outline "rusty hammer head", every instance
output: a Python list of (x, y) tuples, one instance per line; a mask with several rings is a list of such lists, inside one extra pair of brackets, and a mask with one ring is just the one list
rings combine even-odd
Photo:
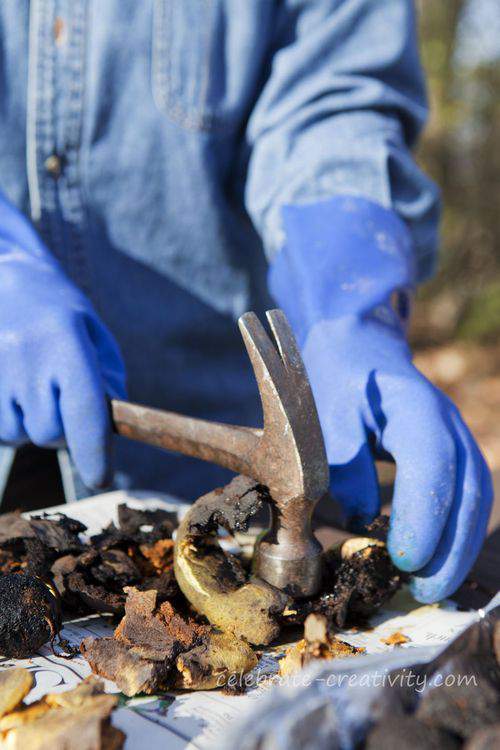
[(111, 413), (115, 429), (120, 435), (216, 463), (252, 478), (269, 488), (272, 497), (271, 510), (271, 527), (257, 545), (255, 559), (255, 571), (261, 578), (295, 596), (310, 596), (319, 589), (321, 568), (321, 547), (311, 532), (311, 516), (315, 504), (328, 489), (328, 468), (323, 438), (314, 401), (305, 369), (293, 335), (283, 311), (275, 310), (266, 313), (275, 342), (267, 335), (254, 313), (246, 313), (239, 320), (240, 329), (255, 373), (263, 407), (264, 427), (259, 429), (217, 423), (117, 400), (111, 400)]
[(255, 479), (268, 487), (272, 498), (270, 528), (258, 541), (255, 552), (254, 567), (257, 576), (295, 596), (311, 596), (319, 590), (321, 572), (321, 547), (311, 531), (311, 516), (316, 503), (328, 490), (328, 467), (323, 437), (314, 400), (307, 375), (294, 336), (282, 310), (274, 310), (266, 313), (274, 340), (275, 346), (254, 313), (246, 313), (239, 320), (239, 326), (255, 373), (263, 408), (264, 427), (250, 455), (246, 457), (249, 468), (247, 472)]

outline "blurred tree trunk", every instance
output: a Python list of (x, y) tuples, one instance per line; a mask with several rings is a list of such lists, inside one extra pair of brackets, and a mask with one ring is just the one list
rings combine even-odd
[(450, 0), (434, 3), (421, 0), (419, 4), (421, 9), (420, 15), (422, 48), (422, 58), (427, 74), (431, 114), (425, 137), (423, 152), (424, 159), (430, 162), (434, 177), (441, 186), (445, 185), (448, 177), (453, 168), (453, 151), (449, 136), (449, 124), (455, 120), (457, 103), (453, 95), (454, 74), (453, 57), (460, 13), (464, 5), (464, 0)]

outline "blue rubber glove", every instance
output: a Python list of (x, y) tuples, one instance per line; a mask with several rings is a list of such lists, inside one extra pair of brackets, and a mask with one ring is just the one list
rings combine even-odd
[(473, 438), (455, 406), (415, 368), (405, 336), (404, 309), (394, 310), (390, 297), (399, 292), (402, 302), (415, 283), (410, 233), (396, 214), (362, 198), (338, 197), (322, 203), (284, 208), (285, 246), (270, 269), (269, 287), (296, 331), (316, 399), (331, 469), (331, 490), (349, 517), (368, 523), (379, 513), (380, 504), (374, 458), (393, 457), (397, 470), (388, 546), (393, 561), (402, 570), (414, 573), (411, 585), (414, 596), (422, 602), (433, 602), (453, 592), (460, 585), (475, 560), (484, 538), (493, 497), (491, 475)]
[(96, 315), (87, 299), (67, 278), (24, 217), (0, 196), (0, 442), (19, 445), (30, 441), (42, 447), (59, 447), (65, 439), (83, 481), (88, 487), (102, 487), (110, 478), (110, 423), (106, 395), (125, 396), (124, 367), (115, 341)]

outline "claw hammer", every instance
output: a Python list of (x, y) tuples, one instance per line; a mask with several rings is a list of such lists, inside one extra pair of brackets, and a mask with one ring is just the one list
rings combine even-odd
[(266, 312), (274, 343), (254, 313), (248, 312), (239, 319), (238, 323), (255, 375), (263, 408), (263, 428), (252, 428), (207, 421), (118, 400), (110, 401), (115, 431), (123, 436), (172, 451), (209, 461), (251, 478), (268, 487), (272, 499), (270, 527), (257, 543), (254, 558), (254, 571), (262, 579), (295, 597), (311, 596), (319, 590), (321, 575), (321, 547), (311, 530), (311, 516), (316, 503), (328, 490), (328, 467), (323, 437), (311, 388), (295, 339), (284, 313), (280, 309)]

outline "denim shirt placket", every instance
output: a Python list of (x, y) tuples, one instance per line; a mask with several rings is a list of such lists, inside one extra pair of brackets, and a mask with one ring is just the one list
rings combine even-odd
[[(27, 114), (27, 163), (31, 218), (47, 245), (76, 284), (87, 294), (91, 293), (84, 249), (84, 236), (86, 217), (82, 186), (81, 149), (85, 62), (85, 38), (87, 19), (87, 0), (31, 0), (30, 11), (29, 60)], [(63, 448), (57, 451), (65, 499), (69, 502), (88, 495), (89, 491), (82, 483), (67, 450)], [(3, 492), (15, 453), (11, 447), (7, 454), (0, 458), (0, 498)], [(58, 47), (63, 34), (64, 54)]]
[(32, 0), (30, 10), (30, 27), (27, 126), (27, 159), (31, 217), (47, 245), (80, 288), (90, 294), (83, 240), (86, 216), (82, 190), (81, 149), (85, 62), (85, 38), (87, 19), (87, 0)]

